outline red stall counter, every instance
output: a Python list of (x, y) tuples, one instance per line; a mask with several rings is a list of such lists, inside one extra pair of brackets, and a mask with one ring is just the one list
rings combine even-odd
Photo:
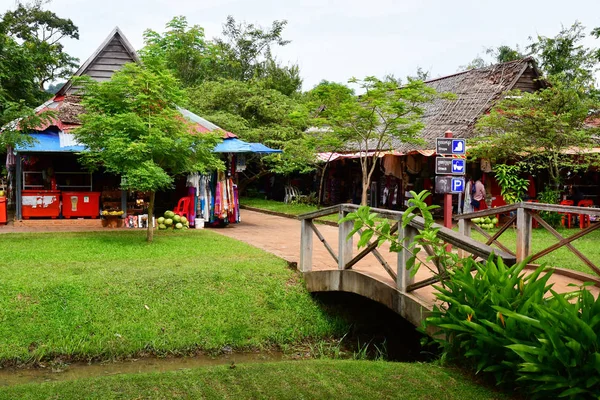
[(6, 201), (6, 197), (2, 196), (0, 196), (0, 224), (7, 224), (7, 214)]
[(99, 208), (100, 192), (62, 192), (62, 214), (64, 218), (81, 217), (85, 217), (98, 218), (100, 213)]
[(22, 217), (27, 220), (31, 217), (44, 217), (57, 218), (60, 213), (60, 191), (50, 190), (22, 190)]

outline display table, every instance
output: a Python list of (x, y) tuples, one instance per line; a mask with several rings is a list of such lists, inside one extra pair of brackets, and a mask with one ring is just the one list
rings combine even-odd
[(62, 214), (64, 218), (70, 218), (85, 217), (98, 218), (100, 212), (99, 207), (100, 192), (62, 192)]
[(102, 216), (102, 225), (103, 227), (114, 228), (121, 228), (123, 225), (123, 220), (121, 216), (113, 215), (106, 215)]
[(22, 190), (22, 217), (27, 220), (31, 217), (44, 217), (57, 218), (60, 213), (60, 191), (52, 190)]

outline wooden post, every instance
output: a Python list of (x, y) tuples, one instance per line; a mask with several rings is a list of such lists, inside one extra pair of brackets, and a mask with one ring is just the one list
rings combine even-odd
[(529, 256), (531, 247), (532, 222), (532, 218), (525, 208), (519, 207), (517, 210), (517, 243), (516, 256), (517, 262), (522, 261)]
[(16, 188), (16, 194), (15, 198), (16, 202), (15, 206), (16, 212), (16, 219), (21, 221), (22, 217), (22, 193), (23, 187), (24, 181), (23, 183), (22, 168), (22, 157), (20, 153), (17, 153), (16, 158), (16, 172), (15, 176)]
[[(348, 222), (339, 223), (338, 236), (339, 234), (338, 241), (339, 245), (338, 248), (338, 269), (344, 270), (346, 265), (352, 258), (353, 237), (347, 238), (348, 234), (352, 231), (354, 225), (352, 221), (346, 221)], [(347, 215), (347, 212), (340, 209), (339, 214), (339, 219), (341, 219)]]
[(311, 219), (301, 219), (301, 240), (300, 257), (300, 261), (299, 270), (302, 272), (310, 272), (312, 269), (313, 236), (313, 231), (311, 227)]
[[(468, 237), (471, 237), (471, 225), (469, 221), (463, 218), (458, 221), (459, 234), (460, 233)], [(468, 253), (464, 250), (459, 248), (458, 252), (459, 256), (464, 258), (464, 257), (468, 256)]]
[(416, 233), (415, 229), (409, 226), (404, 227), (400, 226), (398, 230), (399, 234), (398, 235), (399, 242), (403, 247), (397, 254), (397, 287), (401, 292), (405, 293), (408, 285), (414, 283), (414, 278), (410, 276), (410, 271), (406, 269), (406, 265), (407, 261), (412, 255), (410, 251), (406, 248), (414, 241), (414, 237)]

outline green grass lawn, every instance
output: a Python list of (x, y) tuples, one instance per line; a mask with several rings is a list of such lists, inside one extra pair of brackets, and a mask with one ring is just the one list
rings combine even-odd
[[(581, 261), (578, 257), (565, 247), (563, 247), (533, 262), (536, 263), (546, 263), (551, 266), (574, 270), (588, 273), (593, 275), (595, 273)], [(600, 230), (596, 230), (585, 236), (573, 242), (573, 246), (579, 250), (591, 260), (595, 264), (600, 267)], [(558, 242), (556, 238), (543, 228), (533, 229), (532, 238), (532, 255)], [(499, 241), (508, 248), (515, 252), (516, 248), (516, 228), (511, 227), (500, 236)], [(578, 232), (580, 228), (574, 229), (564, 229), (560, 228), (556, 230), (564, 237), (570, 236)], [(484, 242), (484, 236), (474, 230), (472, 230), (472, 237), (477, 240)], [(498, 229), (493, 229), (488, 232), (493, 235)]]
[[(286, 203), (278, 201), (256, 198), (240, 198), (240, 205), (261, 209), (295, 216), (319, 210), (317, 206), (305, 204)], [(324, 220), (333, 222), (337, 222), (339, 218), (338, 214), (334, 214), (317, 219), (319, 220)]]
[(200, 398), (205, 399), (372, 399), (504, 399), (508, 397), (477, 384), (457, 371), (432, 364), (410, 364), (368, 361), (293, 361), (263, 364), (241, 364), (232, 369), (228, 366), (209, 367), (171, 372), (103, 377), (68, 382), (31, 384), (0, 388), (0, 398), (29, 399), (142, 399)]
[(326, 314), (308, 294), (298, 273), (289, 269), (284, 261), (253, 247), (206, 230), (190, 230), (181, 232), (156, 232), (155, 243), (147, 245), (144, 231), (117, 231), (76, 233), (5, 234), (0, 241), (0, 364), (29, 362), (61, 356), (71, 359), (101, 359), (140, 354), (181, 354), (199, 350), (216, 351), (227, 345), (237, 349), (284, 345), (310, 339), (344, 334), (348, 328), (342, 320)]

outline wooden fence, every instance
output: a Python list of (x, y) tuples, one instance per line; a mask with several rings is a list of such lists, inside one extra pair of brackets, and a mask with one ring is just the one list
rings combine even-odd
[[(462, 258), (471, 255), (477, 258), (486, 259), (493, 253), (504, 260), (505, 264), (511, 265), (529, 257), (532, 262), (562, 247), (566, 247), (584, 262), (594, 272), (600, 276), (600, 268), (572, 245), (573, 241), (586, 235), (600, 227), (600, 222), (594, 223), (565, 238), (541, 218), (538, 213), (544, 211), (582, 215), (600, 215), (600, 209), (524, 202), (455, 216), (459, 228), (458, 232), (435, 223), (433, 227), (439, 229), (438, 237), (458, 251)], [(396, 283), (396, 288), (404, 294), (436, 282), (444, 272), (436, 265), (431, 266), (438, 269), (435, 276), (416, 282), (405, 267), (408, 260), (412, 255), (407, 248), (397, 253), (396, 265), (390, 265), (379, 252), (376, 239), (353, 257), (353, 237), (347, 238), (353, 227), (353, 221), (338, 223), (338, 241), (337, 246), (326, 241), (313, 220), (328, 215), (337, 214), (340, 220), (349, 213), (357, 210), (359, 206), (351, 204), (341, 204), (298, 216), (301, 221), (301, 244), (299, 269), (305, 273), (312, 272), (313, 237), (317, 237), (325, 248), (339, 270), (350, 270), (366, 256), (372, 253), (387, 273)], [(372, 212), (376, 213), (381, 217), (395, 222), (390, 233), (397, 236), (400, 242), (410, 243), (418, 232), (424, 228), (424, 220), (420, 217), (415, 217), (406, 227), (402, 227), (402, 212), (373, 208)], [(543, 250), (531, 255), (532, 225), (533, 220), (548, 231), (559, 241)], [(499, 214), (508, 215), (506, 221), (492, 236), (472, 222), (473, 218), (490, 216)], [(497, 239), (515, 223), (517, 232), (516, 251), (512, 251)], [(487, 239), (482, 243), (472, 238), (471, 233), (473, 229), (481, 233)], [(428, 255), (432, 255), (432, 249), (425, 248)]]
[[(402, 292), (409, 292), (436, 282), (439, 277), (432, 277), (416, 283), (405, 267), (408, 259), (413, 255), (405, 248), (397, 253), (396, 265), (391, 266), (378, 251), (376, 240), (370, 243), (353, 258), (353, 237), (348, 238), (348, 234), (353, 230), (353, 222), (349, 221), (338, 224), (338, 236), (337, 251), (323, 236), (314, 222), (316, 218), (334, 214), (338, 215), (340, 219), (357, 210), (358, 206), (351, 204), (341, 204), (298, 216), (301, 221), (301, 244), (299, 269), (306, 274), (312, 271), (313, 237), (317, 237), (330, 255), (338, 270), (347, 270), (351, 269), (368, 254), (372, 253), (387, 273), (396, 283), (396, 288)], [(513, 264), (517, 261), (515, 255), (502, 249), (497, 249), (473, 239), (462, 233), (434, 224), (434, 228), (439, 228), (438, 237), (461, 251), (481, 258), (486, 259), (493, 253), (497, 256), (503, 258), (507, 264)], [(374, 208), (371, 212), (376, 212), (380, 217), (395, 221), (390, 233), (397, 236), (401, 242), (412, 242), (414, 237), (424, 226), (424, 220), (420, 217), (415, 217), (406, 227), (402, 227), (402, 212)], [(431, 256), (431, 249), (425, 249)], [(438, 269), (438, 276), (443, 272)]]
[[(546, 255), (563, 247), (568, 249), (585, 263), (595, 274), (600, 275), (600, 268), (572, 245), (573, 241), (587, 235), (600, 227), (600, 222), (586, 224), (588, 226), (567, 237), (563, 237), (558, 231), (551, 226), (539, 215), (539, 211), (556, 212), (565, 216), (570, 214), (579, 216), (580, 219), (594, 215), (600, 215), (600, 208), (566, 206), (538, 203), (522, 202), (513, 204), (455, 216), (454, 220), (458, 220), (459, 232), (466, 236), (471, 236), (471, 230), (474, 229), (480, 233), (487, 239), (485, 243), (489, 245), (494, 245), (510, 254), (514, 255), (518, 262), (529, 257), (531, 263)], [(557, 239), (556, 243), (534, 254), (531, 254), (532, 226), (533, 221), (548, 231)], [(497, 232), (491, 235), (471, 221), (473, 218), (484, 217), (494, 215), (506, 215), (507, 219)], [(512, 251), (497, 240), (510, 227), (516, 223), (517, 232), (516, 243), (516, 252)]]

